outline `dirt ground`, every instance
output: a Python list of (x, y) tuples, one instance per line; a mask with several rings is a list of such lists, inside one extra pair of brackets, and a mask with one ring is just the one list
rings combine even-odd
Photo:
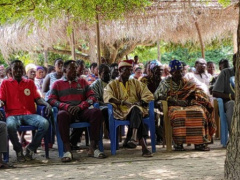
[(75, 159), (70, 163), (62, 163), (58, 157), (57, 145), (55, 143), (52, 149), (50, 151), (50, 159), (45, 159), (44, 152), (40, 147), (34, 156), (34, 160), (22, 163), (17, 163), (15, 153), (10, 145), (10, 163), (16, 167), (12, 169), (0, 170), (0, 180), (20, 180), (61, 179), (131, 179), (148, 179), (165, 180), (169, 179), (174, 180), (183, 180), (187, 179), (192, 180), (219, 180), (224, 178), (224, 165), (226, 150), (220, 144), (219, 140), (215, 140), (213, 144), (210, 145), (211, 151), (207, 152), (194, 151), (194, 146), (186, 147), (187, 150), (183, 152), (172, 152), (168, 153), (161, 145), (157, 145), (157, 151), (152, 158), (145, 158), (141, 156), (141, 150), (140, 146), (135, 149), (128, 149), (120, 148), (115, 156), (112, 156), (110, 150), (110, 144), (109, 140), (104, 140), (105, 153), (109, 157), (105, 159), (98, 159), (87, 157), (87, 152), (86, 147), (82, 146), (83, 150), (75, 151), (73, 155)]

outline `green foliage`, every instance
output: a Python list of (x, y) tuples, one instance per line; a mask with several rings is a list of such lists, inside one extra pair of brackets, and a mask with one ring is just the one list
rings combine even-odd
[[(70, 59), (70, 56), (68, 55), (58, 54), (50, 52), (48, 52), (48, 64), (50, 65), (54, 65), (54, 61), (59, 58), (63, 59), (65, 61)], [(39, 54), (38, 53), (38, 57), (37, 64), (43, 66), (44, 64), (44, 57), (43, 53)]]
[[(44, 66), (44, 57), (43, 53), (29, 53), (22, 51), (18, 51), (20, 52), (11, 55), (9, 59), (9, 61), (11, 61), (17, 59), (21, 60), (24, 64), (25, 65), (29, 64), (30, 63), (35, 63), (33, 64)], [(70, 57), (69, 55), (55, 54), (57, 53), (48, 52), (48, 63), (49, 65), (53, 65), (55, 60), (59, 58), (62, 58), (64, 61), (70, 59)], [(1, 54), (0, 55), (0, 64), (5, 64), (3, 65), (8, 66), (8, 64), (4, 58), (3, 58)]]
[(231, 0), (218, 0), (219, 3), (223, 5), (223, 7), (226, 7), (231, 4)]
[(17, 59), (21, 60), (25, 65), (30, 63), (34, 63), (34, 61), (33, 54), (27, 53), (23, 51), (19, 51), (19, 52), (12, 54), (10, 56), (7, 63), (6, 59), (5, 61), (4, 59), (6, 65), (8, 66), (9, 62), (10, 62)]
[(157, 51), (157, 47), (152, 47), (138, 46), (133, 53), (132, 53), (128, 56), (132, 58), (136, 55), (140, 56), (139, 57), (140, 62), (143, 62), (156, 59), (158, 58)]
[(1, 0), (0, 5), (0, 23), (3, 24), (7, 22), (14, 22), (19, 19), (23, 19), (26, 17), (34, 18), (41, 25), (57, 17), (67, 16), (71, 21), (70, 25), (76, 20), (82, 20), (88, 22), (96, 22), (96, 14), (100, 14), (102, 19), (112, 19), (121, 18), (125, 12), (138, 12), (144, 10), (145, 6), (151, 3), (147, 0), (50, 0), (52, 1), (46, 0)]
[[(191, 43), (187, 43), (186, 45), (182, 45), (170, 43), (167, 43), (161, 42), (160, 48), (161, 56), (161, 61), (162, 63), (166, 63), (168, 64), (170, 60), (177, 59), (186, 62), (189, 66), (194, 66), (196, 59), (201, 57), (201, 52), (200, 48), (193, 44), (190, 46)], [(226, 41), (220, 45), (221, 43), (217, 44), (216, 41), (214, 44), (214, 42), (206, 46), (205, 55), (206, 62), (207, 61), (212, 61), (216, 63), (218, 65), (219, 60), (223, 59), (221, 58), (226, 58), (230, 60), (232, 59), (233, 49), (233, 47)], [(138, 46), (133, 53), (128, 56), (132, 56), (137, 55), (139, 56), (140, 63), (141, 62), (145, 63), (150, 60), (156, 59), (158, 58), (157, 51), (157, 46), (151, 47)], [(196, 47), (191, 47), (194, 46)]]
[(0, 65), (4, 64), (2, 65), (7, 66), (7, 64), (4, 59), (1, 53), (0, 54)]

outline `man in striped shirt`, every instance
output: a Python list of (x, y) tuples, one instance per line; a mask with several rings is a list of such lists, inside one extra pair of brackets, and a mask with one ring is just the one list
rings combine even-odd
[(64, 63), (64, 75), (62, 79), (55, 82), (53, 85), (48, 101), (51, 105), (56, 106), (59, 110), (57, 117), (58, 124), (61, 137), (65, 148), (65, 152), (62, 161), (65, 162), (69, 162), (72, 160), (71, 147), (70, 143), (69, 134), (70, 123), (82, 121), (90, 123), (90, 139), (91, 139), (89, 151), (87, 156), (92, 156), (100, 158), (107, 157), (97, 149), (97, 143), (100, 139), (100, 130), (103, 118), (100, 110), (95, 108), (89, 109), (87, 108), (90, 106), (97, 100), (94, 95), (94, 93), (89, 86), (88, 82), (82, 78), (77, 79), (77, 66), (75, 61), (69, 60)]

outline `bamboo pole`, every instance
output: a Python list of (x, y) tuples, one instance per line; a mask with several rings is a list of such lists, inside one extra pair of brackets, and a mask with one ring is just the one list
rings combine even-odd
[(97, 51), (98, 61), (98, 65), (102, 64), (101, 63), (101, 54), (100, 50), (101, 52), (100, 41), (100, 29), (99, 20), (99, 16), (100, 15), (96, 14), (96, 18), (97, 22), (96, 23), (97, 37)]

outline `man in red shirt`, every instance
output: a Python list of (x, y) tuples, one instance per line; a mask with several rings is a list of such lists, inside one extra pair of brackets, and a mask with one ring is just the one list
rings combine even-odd
[[(16, 152), (17, 160), (23, 162), (23, 161), (32, 159), (33, 152), (38, 148), (41, 143), (43, 137), (47, 131), (49, 126), (48, 120), (47, 120), (41, 116), (36, 114), (35, 103), (39, 105), (46, 105), (46, 113), (49, 114), (51, 110), (51, 106), (41, 98), (39, 94), (33, 81), (23, 78), (24, 67), (22, 62), (19, 60), (15, 60), (11, 62), (10, 66), (12, 73), (12, 78), (3, 81), (0, 90), (0, 107), (5, 105), (5, 109), (7, 120), (6, 120), (9, 138), (13, 144), (13, 148)], [(28, 146), (26, 150), (26, 154), (24, 157), (23, 153), (22, 146), (19, 142), (17, 132), (17, 128), (22, 124), (26, 125), (30, 125), (34, 126), (38, 128), (36, 133), (32, 141)]]
[(100, 130), (103, 118), (102, 114), (100, 110), (95, 108), (89, 109), (89, 107), (97, 100), (87, 81), (82, 78), (77, 78), (77, 65), (75, 61), (69, 60), (64, 63), (64, 77), (60, 80), (56, 81), (53, 85), (48, 101), (52, 106), (56, 106), (59, 110), (57, 117), (58, 124), (61, 137), (64, 145), (65, 152), (61, 162), (69, 162), (72, 160), (71, 147), (69, 137), (69, 132), (70, 124), (77, 121), (84, 121), (90, 123), (90, 146), (88, 156), (91, 156), (99, 158), (106, 158), (105, 154), (98, 149), (97, 148), (97, 143), (100, 139)]

